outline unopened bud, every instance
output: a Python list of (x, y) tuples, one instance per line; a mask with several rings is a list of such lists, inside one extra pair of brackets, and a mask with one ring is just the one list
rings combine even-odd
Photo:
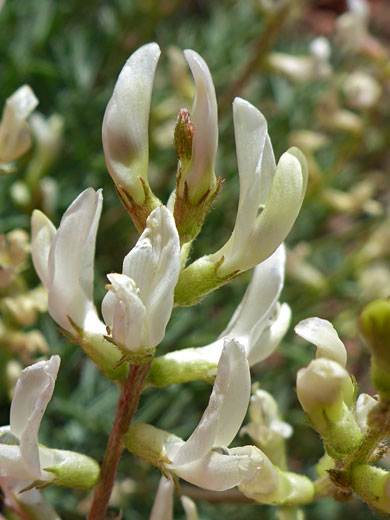
[(195, 130), (194, 126), (191, 119), (189, 111), (185, 109), (181, 109), (179, 112), (174, 134), (174, 140), (176, 152), (179, 159), (181, 163), (179, 168), (185, 168), (187, 164), (190, 160), (192, 155), (192, 143)]
[(361, 313), (359, 320), (359, 326), (368, 347), (372, 355), (371, 378), (374, 385), (383, 400), (390, 401), (390, 300), (377, 300), (368, 304)]
[(355, 393), (353, 385), (348, 373), (339, 363), (325, 358), (316, 358), (307, 367), (298, 371), (297, 378), (297, 392), (300, 403), (307, 414), (313, 427), (319, 432), (326, 442), (328, 447), (333, 449), (335, 457), (353, 451), (361, 441), (362, 433), (356, 421), (352, 408)]

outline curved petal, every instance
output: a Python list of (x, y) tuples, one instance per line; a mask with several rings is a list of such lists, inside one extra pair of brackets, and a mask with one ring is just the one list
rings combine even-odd
[(16, 90), (14, 94), (7, 99), (0, 124), (0, 163), (7, 163), (16, 159), (27, 151), (31, 144), (31, 138), (26, 119), (38, 104), (38, 100), (32, 90), (28, 85), (24, 85)]
[(275, 161), (270, 140), (267, 131), (267, 123), (261, 112), (248, 102), (240, 98), (236, 98), (233, 103), (233, 113), (237, 155), (240, 180), (240, 193), (238, 209), (235, 226), (231, 237), (222, 249), (210, 257), (218, 261), (222, 255), (226, 258), (222, 267), (224, 271), (229, 272), (233, 270), (234, 257), (238, 255), (243, 247), (247, 247), (250, 234), (256, 222), (259, 206), (264, 203), (269, 193), (275, 169)]
[(156, 496), (149, 520), (173, 520), (173, 504), (174, 482), (172, 479), (168, 479), (162, 476), (159, 484)]
[[(230, 335), (245, 346), (248, 357), (254, 349), (261, 349), (261, 344), (257, 341), (269, 323), (280, 295), (284, 282), (285, 260), (286, 256), (283, 244), (270, 257), (255, 268), (251, 281), (240, 304), (233, 315), (226, 328), (219, 337)], [(261, 353), (258, 353), (257, 357), (261, 357)]]
[[(138, 294), (138, 290), (133, 280), (124, 274), (118, 274), (112, 273), (107, 276), (112, 285), (110, 291), (115, 297), (115, 304), (113, 308), (110, 306), (112, 302), (112, 297), (107, 295), (103, 301), (102, 306), (103, 316), (106, 322), (112, 329), (112, 336), (117, 345), (130, 352), (138, 352), (149, 348), (150, 344), (148, 330), (146, 324), (146, 310), (144, 305)], [(112, 317), (112, 322), (107, 320)]]
[(20, 451), (20, 447), (15, 445), (0, 444), (0, 477), (4, 477), (8, 479), (13, 479), (34, 480), (40, 478), (41, 475), (39, 467), (34, 471), (26, 465)]
[(251, 480), (255, 478), (258, 482), (263, 470), (267, 471), (267, 481), (264, 485), (265, 489), (274, 490), (274, 483), (270, 476), (270, 471), (266, 463), (268, 460), (260, 450), (252, 446), (245, 446), (236, 448), (223, 450), (214, 450), (208, 453), (203, 457), (183, 465), (168, 467), (171, 471), (183, 479), (204, 489), (222, 491)]
[(181, 498), (181, 502), (186, 516), (186, 520), (197, 520), (199, 519), (195, 502), (190, 498), (184, 495)]
[(347, 357), (347, 353), (345, 347), (333, 326), (329, 321), (315, 317), (304, 320), (297, 324), (294, 330), (301, 337), (305, 340), (317, 346), (317, 352), (316, 357), (319, 358), (324, 357), (338, 362), (342, 367), (346, 367)]
[(229, 445), (237, 433), (242, 423), (246, 413), (250, 396), (250, 375), (248, 365), (243, 347), (232, 339), (227, 339), (218, 365), (217, 373), (209, 403), (198, 425), (190, 437), (179, 450), (172, 461), (175, 466), (187, 465), (206, 456), (213, 447), (224, 447)]
[(363, 393), (358, 396), (356, 403), (356, 419), (359, 426), (362, 431), (366, 432), (369, 428), (367, 420), (368, 419), (368, 415), (373, 408), (378, 405), (378, 401), (368, 394)]
[(249, 365), (252, 366), (262, 361), (272, 354), (288, 330), (291, 320), (291, 308), (284, 302), (276, 312), (276, 316), (271, 318), (271, 323), (269, 327), (265, 329), (258, 339), (252, 343), (248, 356)]
[(200, 55), (192, 50), (185, 50), (184, 55), (191, 69), (195, 81), (196, 93), (191, 113), (192, 121), (194, 125), (195, 131), (192, 143), (192, 155), (190, 164), (184, 173), (184, 179), (188, 184), (190, 200), (198, 201), (208, 190), (215, 188), (216, 182), (214, 170), (215, 161), (218, 143), (218, 121), (217, 104), (215, 90), (212, 78), (210, 72), (206, 63)]
[(48, 218), (40, 210), (34, 210), (32, 215), (31, 226), (31, 254), (34, 267), (38, 275), (46, 289), (49, 289), (49, 284), (48, 261), (50, 249), (53, 240), (56, 232), (56, 228)]
[(10, 424), (11, 430), (20, 440), (20, 449), (21, 455), (26, 465), (32, 473), (39, 478), (41, 474), (38, 450), (38, 432), (43, 415), (52, 396), (60, 363), (60, 356), (52, 356), (49, 361), (42, 361), (28, 367), (23, 370), (17, 381), (11, 405), (10, 418)]
[(148, 155), (148, 126), (151, 98), (155, 71), (160, 54), (160, 49), (156, 43), (151, 43), (141, 47), (130, 56), (122, 70), (115, 85), (113, 93), (105, 112), (102, 129), (102, 135), (103, 145), (107, 167), (114, 181), (127, 189), (137, 204), (141, 204), (144, 199), (144, 190), (138, 178), (147, 179)]
[(64, 214), (57, 232), (53, 240), (49, 255), (49, 293), (48, 306), (50, 314), (60, 326), (74, 334), (73, 328), (69, 322), (68, 316), (82, 329), (95, 331), (101, 329), (104, 334), (104, 327), (98, 318), (93, 303), (93, 296), (94, 260), (96, 235), (102, 207), (102, 191), (95, 192), (92, 188), (88, 188), (77, 197)]
[(174, 219), (170, 211), (165, 206), (160, 206), (153, 211), (148, 218), (146, 227), (135, 246), (125, 258), (123, 264), (123, 273), (133, 279), (139, 291), (139, 296), (146, 308), (146, 318), (148, 323), (149, 337), (150, 342), (149, 347), (153, 348), (161, 342), (165, 334), (165, 329), (171, 314), (173, 306), (174, 290), (178, 279), (180, 268), (180, 247), (179, 238)]

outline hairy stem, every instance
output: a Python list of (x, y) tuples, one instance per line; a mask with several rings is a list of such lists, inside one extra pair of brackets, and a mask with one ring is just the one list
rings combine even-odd
[(151, 366), (151, 362), (144, 364), (131, 366), (120, 396), (117, 406), (116, 414), (102, 463), (100, 481), (96, 487), (94, 492), (93, 501), (87, 520), (104, 520), (105, 514), (107, 509), (113, 486), (118, 464), (124, 448), (122, 440), (123, 436), (128, 430), (135, 412), (137, 408), (140, 395), (144, 386), (144, 383)]

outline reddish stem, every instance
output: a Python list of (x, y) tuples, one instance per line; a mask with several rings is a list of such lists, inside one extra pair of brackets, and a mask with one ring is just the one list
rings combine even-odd
[(135, 412), (138, 406), (138, 401), (144, 385), (144, 383), (151, 366), (151, 362), (141, 365), (131, 365), (127, 378), (122, 390), (117, 406), (116, 414), (102, 463), (100, 480), (94, 491), (93, 502), (86, 520), (104, 520), (109, 501), (111, 494), (118, 465), (124, 446), (122, 439), (124, 435), (128, 430)]

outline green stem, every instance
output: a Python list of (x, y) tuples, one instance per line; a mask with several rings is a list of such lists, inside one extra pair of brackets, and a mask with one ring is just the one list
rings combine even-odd
[(107, 509), (113, 486), (118, 464), (124, 448), (123, 437), (128, 430), (135, 412), (137, 408), (140, 395), (144, 386), (144, 383), (151, 366), (151, 362), (144, 364), (131, 366), (117, 405), (116, 415), (106, 449), (101, 469), (101, 479), (99, 483), (95, 488), (92, 506), (86, 520), (104, 520), (105, 514)]

